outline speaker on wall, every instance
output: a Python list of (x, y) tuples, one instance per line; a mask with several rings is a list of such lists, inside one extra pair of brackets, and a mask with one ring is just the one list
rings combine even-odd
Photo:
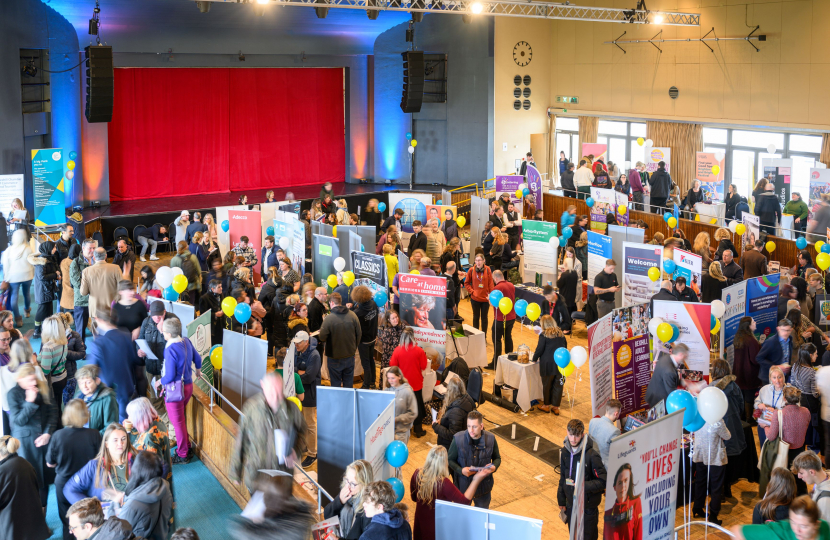
[(423, 99), (425, 72), (424, 53), (421, 51), (408, 51), (402, 53), (404, 70), (403, 87), (403, 92), (401, 104), (401, 108), (404, 113), (415, 113), (420, 112)]
[(112, 46), (90, 45), (85, 48), (86, 68), (86, 96), (85, 115), (89, 123), (102, 122), (110, 122), (112, 118), (114, 89), (114, 78), (112, 50)]

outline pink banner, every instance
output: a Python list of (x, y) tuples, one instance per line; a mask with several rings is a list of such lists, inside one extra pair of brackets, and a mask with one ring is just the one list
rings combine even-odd
[(241, 236), (246, 236), (248, 239), (248, 246), (254, 250), (258, 263), (251, 267), (253, 284), (261, 281), (260, 271), (261, 243), (261, 218), (260, 211), (229, 210), (228, 214), (228, 218), (230, 226), (229, 232), (230, 244), (230, 248), (233, 249), (239, 245)]

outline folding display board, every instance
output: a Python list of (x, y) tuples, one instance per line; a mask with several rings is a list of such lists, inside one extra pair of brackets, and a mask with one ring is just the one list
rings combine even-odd
[(541, 540), (543, 520), (535, 519), (469, 506), (439, 500), (435, 500), (435, 540)]
[(338, 233), (341, 231), (349, 231), (359, 236), (363, 250), (360, 245), (356, 251), (363, 251), (367, 253), (372, 253), (377, 243), (375, 227), (371, 226), (357, 225), (359, 226), (346, 225), (338, 226)]
[(335, 273), (333, 264), (335, 259), (340, 256), (340, 244), (337, 239), (319, 234), (312, 234), (312, 264), (313, 278), (315, 283), (324, 283), (328, 276)]
[(175, 302), (150, 296), (147, 296), (148, 303), (155, 302), (162, 302), (165, 307), (166, 312), (176, 315), (180, 320), (185, 329), (195, 318), (195, 310), (194, 306), (186, 305), (180, 302)]
[(476, 248), (481, 247), (481, 238), (484, 228), (484, 222), (489, 221), (489, 201), (485, 198), (471, 196), (470, 225), (470, 254), (474, 253)]
[[(224, 396), (236, 407), (241, 410), (244, 403), (249, 399), (262, 391), (260, 383), (266, 372), (267, 366), (267, 341), (259, 338), (245, 335), (225, 329), (223, 335), (222, 391)], [(223, 401), (222, 408), (234, 421), (239, 422), (239, 415)]]

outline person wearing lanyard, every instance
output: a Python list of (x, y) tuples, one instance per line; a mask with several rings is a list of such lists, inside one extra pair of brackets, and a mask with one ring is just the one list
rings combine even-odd
[(607, 259), (603, 271), (596, 275), (594, 283), (594, 292), (598, 297), (597, 305), (598, 317), (602, 318), (613, 310), (615, 306), (615, 293), (620, 290), (617, 277), (615, 273), (616, 263), (613, 259)]
[(769, 377), (770, 383), (762, 387), (759, 392), (754, 404), (755, 412), (753, 416), (757, 418), (759, 439), (761, 446), (766, 439), (765, 430), (764, 428), (770, 425), (770, 420), (775, 411), (783, 408), (786, 403), (783, 397), (783, 391), (786, 385), (784, 372), (779, 366), (773, 366), (769, 371)]
[(585, 437), (585, 428), (582, 420), (574, 419), (567, 423), (567, 436), (564, 442), (563, 449), (560, 453), (560, 477), (557, 494), (557, 498), (560, 509), (560, 517), (570, 526), (572, 522), (572, 518), (575, 481), (579, 467), (583, 465), (582, 458), (583, 444), (586, 445), (584, 457), (584, 487), (583, 492), (585, 500), (584, 505), (584, 540), (598, 540), (598, 530), (599, 508), (606, 485), (607, 474), (598, 451), (594, 447), (591, 437)]

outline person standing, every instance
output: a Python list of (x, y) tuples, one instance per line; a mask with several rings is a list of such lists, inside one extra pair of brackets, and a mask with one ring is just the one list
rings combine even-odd
[(404, 443), (408, 444), (410, 436), (410, 432), (413, 426), (418, 410), (416, 398), (412, 389), (399, 367), (393, 366), (386, 371), (386, 390), (395, 393), (395, 439)]
[(473, 319), (472, 326), (480, 330), (485, 333), (485, 340), (488, 329), (489, 296), (495, 285), (493, 279), (492, 271), (485, 263), (485, 256), (480, 253), (475, 255), (474, 265), (468, 270), (465, 281), (465, 286), (470, 296), (471, 305), (473, 313)]
[(507, 228), (507, 234), (510, 247), (511, 250), (515, 250), (521, 240), (521, 217), (515, 209), (515, 205), (512, 201), (508, 204), (508, 208), (504, 215)]
[(756, 324), (752, 317), (746, 316), (740, 319), (733, 342), (733, 372), (736, 377), (736, 383), (741, 390), (744, 402), (744, 413), (743, 418), (747, 421), (751, 421), (756, 392), (761, 388), (761, 382), (758, 377), (759, 367), (756, 358), (761, 347), (754, 335)]
[[(724, 201), (726, 205), (725, 212), (725, 219), (730, 220), (736, 219), (736, 208), (741, 198), (737, 191), (737, 187), (736, 184), (730, 183), (726, 197)], [(805, 221), (805, 227), (806, 225), (806, 219)]]
[(74, 295), (74, 305), (73, 314), (76, 331), (83, 337), (89, 322), (89, 294), (85, 295), (81, 294), (81, 284), (83, 271), (94, 264), (93, 254), (97, 246), (97, 241), (88, 237), (83, 243), (81, 247), (81, 253), (71, 263), (69, 269), (69, 279)]
[(128, 279), (132, 282), (133, 281), (136, 259), (135, 253), (132, 250), (125, 239), (120, 239), (117, 244), (116, 251), (113, 258), (113, 264), (118, 266), (122, 273), (123, 279)]
[(601, 417), (594, 418), (589, 421), (588, 433), (593, 442), (594, 448), (599, 452), (603, 465), (607, 470), (611, 440), (622, 433), (617, 424), (622, 408), (622, 403), (618, 400), (613, 398), (606, 401), (605, 414)]
[(634, 203), (633, 210), (643, 211), (644, 193), (645, 190), (642, 182), (640, 172), (636, 169), (629, 169), (628, 179), (631, 189), (631, 197)]
[(404, 210), (401, 208), (396, 208), (392, 214), (384, 220), (380, 228), (383, 231), (387, 231), (389, 227), (393, 225), (396, 227), (396, 231), (403, 231), (401, 221), (404, 215)]
[(201, 220), (201, 212), (194, 212), (193, 216), (192, 221), (186, 228), (184, 242), (190, 243), (195, 233), (200, 232), (205, 233), (208, 229), (206, 225), (200, 222)]
[(378, 310), (373, 298), (371, 290), (363, 284), (354, 288), (351, 293), (352, 303), (352, 311), (357, 317), (360, 323), (361, 335), (357, 348), (364, 374), (363, 378), (362, 389), (376, 389), (376, 370), (374, 354), (376, 340), (378, 332)]
[[(772, 413), (769, 426), (765, 428), (766, 439), (771, 440), (781, 435), (782, 440), (789, 444), (788, 466), (792, 465), (793, 461), (805, 448), (806, 435), (811, 423), (811, 415), (809, 409), (800, 405), (801, 397), (801, 391), (792, 386), (787, 386), (782, 390), (785, 404), (783, 408)], [(806, 494), (806, 484), (799, 477), (796, 481), (798, 494)]]
[(803, 201), (799, 192), (792, 192), (791, 196), (791, 200), (786, 203), (783, 210), (783, 214), (789, 214), (794, 216), (793, 223), (793, 229), (800, 232), (795, 233), (797, 238), (803, 237), (806, 230), (807, 222), (809, 211), (807, 204)]
[(789, 374), (790, 367), (790, 363), (793, 358), (794, 350), (794, 341), (791, 335), (792, 331), (792, 322), (787, 319), (781, 319), (778, 323), (776, 330), (777, 336), (770, 335), (764, 342), (756, 358), (759, 368), (758, 378), (766, 385), (769, 381), (769, 372), (771, 367), (778, 366), (785, 374)]
[(61, 261), (59, 266), (60, 274), (63, 278), (61, 281), (60, 300), (60, 313), (74, 314), (74, 291), (72, 287), (70, 272), (71, 265), (75, 258), (79, 256), (81, 252), (81, 246), (75, 243), (70, 246), (67, 256)]
[[(560, 476), (557, 494), (557, 499), (560, 511), (565, 513), (569, 529), (573, 522), (574, 483), (579, 467), (584, 467), (584, 485), (583, 489), (584, 501), (584, 540), (597, 540), (598, 536), (599, 506), (605, 491), (607, 474), (599, 453), (594, 447), (591, 438), (586, 436), (583, 421), (574, 418), (567, 424), (567, 435), (560, 453)], [(583, 462), (583, 445), (585, 445)]]
[(722, 273), (726, 280), (727, 286), (731, 286), (744, 280), (743, 270), (734, 260), (734, 252), (728, 249), (723, 251), (722, 255), (722, 259), (720, 263)]
[(721, 262), (714, 261), (709, 264), (708, 270), (703, 273), (701, 277), (701, 295), (700, 300), (702, 303), (711, 304), (712, 301), (721, 299), (723, 290), (729, 285), (727, 279), (722, 272)]
[(522, 162), (520, 169), (520, 175), (526, 177), (527, 175), (527, 168), (529, 165), (536, 166), (534, 159), (531, 152), (527, 152), (526, 157)]
[(117, 291), (118, 285), (122, 278), (122, 273), (116, 264), (106, 263), (107, 253), (103, 247), (99, 247), (94, 250), (93, 256), (95, 263), (83, 271), (81, 277), (80, 291), (82, 296), (89, 295), (88, 308), (90, 314), (95, 314), (101, 311), (109, 311), (111, 305), (118, 295)]
[(136, 394), (135, 366), (140, 365), (140, 361), (130, 334), (117, 328), (113, 322), (110, 310), (96, 312), (95, 319), (97, 330), (97, 336), (90, 345), (87, 359), (88, 363), (100, 367), (100, 378), (105, 385), (116, 390), (116, 399), (118, 404), (120, 421), (127, 418), (126, 407)]
[(619, 285), (617, 277), (615, 273), (616, 263), (613, 259), (607, 259), (603, 271), (597, 274), (594, 281), (594, 292), (597, 296), (597, 305), (598, 317), (602, 318), (613, 310), (615, 306), (615, 293), (619, 291), (621, 287)]
[(825, 521), (830, 520), (830, 476), (824, 468), (820, 459), (814, 452), (807, 450), (798, 455), (793, 461), (792, 466), (792, 471), (800, 480), (809, 485), (814, 486), (810, 496), (817, 504), (821, 517)]
[(585, 199), (590, 197), (590, 189), (594, 181), (594, 175), (590, 168), (589, 164), (585, 159), (579, 161), (579, 166), (574, 174), (573, 179), (575, 185), (580, 199)]
[(513, 305), (515, 302), (515, 286), (511, 283), (505, 280), (503, 274), (499, 269), (493, 272), (494, 289), (502, 292), (504, 298), (510, 299), (510, 309), (505, 315), (499, 307), (494, 307), (494, 321), (492, 331), (492, 336), (494, 347), (494, 354), (491, 363), (486, 367), (489, 369), (495, 369), (499, 358), (502, 354), (502, 340), (504, 340), (504, 355), (513, 352), (513, 343), (512, 332), (516, 317), (515, 311)]
[(490, 474), (482, 480), (473, 497), (473, 503), (475, 507), (489, 509), (494, 481), (493, 475), (501, 465), (501, 458), (496, 437), (491, 433), (485, 430), (483, 424), (483, 415), (477, 411), (471, 411), (467, 416), (467, 429), (454, 435), (448, 454), (449, 465), (454, 474), (454, 483), (459, 490), (465, 492), (472, 484), (476, 471), (471, 470), (472, 467), (485, 468), (489, 469)]
[(553, 412), (557, 417), (560, 413), (560, 405), (565, 382), (565, 378), (558, 370), (553, 355), (558, 348), (567, 347), (567, 341), (564, 334), (550, 315), (546, 314), (540, 318), (541, 333), (532, 359), (533, 363), (539, 361), (540, 369), (540, 374), (543, 384), (543, 397), (544, 405), (538, 405), (539, 409), (545, 412)]
[(654, 407), (661, 401), (665, 400), (669, 394), (678, 388), (682, 384), (685, 388), (685, 380), (679, 379), (678, 372), (678, 368), (685, 367), (689, 352), (689, 347), (683, 343), (673, 344), (671, 354), (661, 353), (655, 364), (651, 379), (647, 387), (645, 397), (649, 407)]
[(18, 228), (12, 236), (12, 245), (2, 252), (2, 261), (4, 280), (9, 283), (11, 290), (11, 309), (14, 315), (15, 323), (19, 326), (23, 326), (23, 319), (19, 312), (19, 296), (22, 289), (26, 317), (30, 317), (31, 305), (30, 289), (34, 275), (34, 268), (28, 259), (33, 254), (28, 242), (27, 231)]
[(356, 314), (341, 304), (341, 294), (334, 292), (329, 297), (330, 312), (321, 325), (318, 339), (325, 343), (325, 353), (328, 359), (328, 367), (331, 386), (336, 387), (352, 388), (354, 384), (354, 372), (355, 352), (362, 336), (361, 323)]
[(20, 441), (7, 435), (0, 437), (0, 529), (8, 539), (44, 540), (51, 537), (52, 533), (46, 523), (45, 514), (39, 504), (38, 482), (36, 472), (33, 468), (18, 452), (20, 448)]
[[(694, 442), (691, 456), (694, 466), (694, 481), (695, 485), (693, 511), (694, 517), (706, 517), (709, 522), (721, 526), (723, 521), (718, 519), (724, 492), (725, 468), (728, 462), (724, 441), (729, 441), (732, 435), (724, 422), (713, 424), (707, 422), (704, 426), (693, 434)], [(706, 504), (707, 494), (711, 497), (707, 513)]]
[(398, 366), (409, 383), (415, 395), (418, 413), (415, 419), (413, 432), (416, 438), (423, 437), (426, 433), (423, 427), (422, 422), (426, 415), (422, 392), (423, 388), (423, 372), (428, 366), (426, 352), (415, 342), (414, 333), (411, 327), (406, 327), (401, 334), (400, 344), (395, 350), (389, 362), (389, 366)]
[(54, 301), (58, 299), (57, 282), (60, 278), (60, 273), (55, 258), (57, 248), (54, 242), (46, 241), (41, 243), (38, 249), (38, 254), (29, 255), (28, 260), (34, 269), (34, 292), (35, 302), (38, 306), (35, 318), (35, 330), (34, 337), (38, 339), (41, 335), (41, 328), (43, 321), (54, 314)]
[(757, 240), (754, 245), (748, 243), (745, 247), (741, 258), (740, 265), (743, 271), (744, 279), (749, 279), (766, 275), (768, 263), (767, 258), (760, 252), (764, 247), (764, 242), (761, 240)]
[(317, 408), (316, 391), (317, 387), (322, 385), (321, 380), (321, 368), (322, 364), (321, 357), (316, 348), (317, 342), (315, 338), (309, 336), (307, 332), (299, 331), (293, 339), (296, 353), (295, 360), (295, 367), (305, 389), (302, 412), (307, 428), (306, 446), (307, 452), (302, 464), (302, 468), (308, 468), (317, 460)]
[(560, 175), (560, 183), (565, 196), (570, 197), (577, 197), (577, 190), (574, 184), (574, 165), (572, 162), (568, 162), (565, 168)]
[(68, 373), (66, 363), (68, 344), (65, 328), (61, 317), (52, 315), (44, 321), (42, 327), (42, 338), (41, 349), (38, 354), (38, 361), (45, 379), (51, 383), (52, 394), (59, 407), (62, 402), (63, 391), (67, 384)]
[[(415, 250), (422, 250), (427, 253), (428, 239), (426, 235), (422, 230), (422, 224), (420, 220), (416, 220), (412, 222), (413, 234), (410, 236), (407, 250), (407, 254), (411, 257)], [(440, 251), (439, 256), (440, 258)]]
[(666, 201), (670, 195), (673, 182), (669, 174), (666, 170), (666, 164), (663, 160), (658, 163), (658, 169), (651, 176), (648, 181), (651, 187), (650, 201), (651, 211), (662, 212), (666, 205)]
[(755, 215), (760, 217), (760, 231), (769, 235), (776, 235), (776, 227), (782, 217), (781, 205), (777, 196), (774, 191), (775, 187), (773, 183), (768, 183), (765, 188), (764, 192), (758, 196), (755, 206)]

